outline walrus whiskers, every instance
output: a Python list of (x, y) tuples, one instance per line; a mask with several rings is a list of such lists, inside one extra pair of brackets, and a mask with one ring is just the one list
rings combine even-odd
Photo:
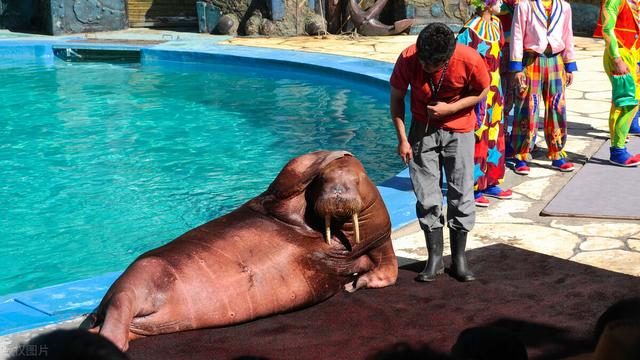
[(326, 243), (329, 244), (330, 244), (331, 234), (330, 223), (331, 225), (331, 216), (329, 215), (325, 215), (325, 227)]
[(354, 213), (352, 218), (353, 218), (354, 231), (355, 235), (355, 242), (359, 244), (360, 242), (360, 234), (359, 227), (358, 214), (356, 213)]

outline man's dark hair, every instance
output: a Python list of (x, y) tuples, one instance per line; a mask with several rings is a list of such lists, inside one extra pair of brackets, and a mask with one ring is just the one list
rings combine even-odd
[(437, 66), (443, 64), (451, 58), (456, 46), (456, 40), (453, 31), (446, 25), (442, 23), (432, 23), (427, 26), (419, 33), (416, 45), (417, 49), (417, 55), (419, 59), (428, 64)]

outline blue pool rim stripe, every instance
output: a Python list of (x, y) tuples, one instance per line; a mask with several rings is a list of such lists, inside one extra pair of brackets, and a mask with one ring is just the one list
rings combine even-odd
[[(175, 42), (157, 45), (137, 46), (101, 43), (97, 44), (77, 43), (72, 42), (78, 37), (68, 37), (45, 39), (21, 40), (0, 39), (0, 62), (21, 62), (26, 61), (39, 64), (52, 64), (55, 60), (52, 49), (62, 48), (104, 50), (132, 49), (141, 51), (141, 65), (161, 65), (166, 62), (205, 63), (228, 59), (233, 60), (234, 64), (249, 65), (257, 63), (323, 72), (327, 72), (374, 86), (390, 87), (388, 80), (393, 68), (393, 63), (367, 59), (309, 52), (229, 45), (208, 44), (192, 47), (174, 46)], [(96, 307), (110, 286), (122, 272), (118, 271), (87, 279), (69, 282), (34, 290), (11, 294), (0, 297), (0, 336), (19, 332), (69, 320), (90, 312)], [(407, 169), (377, 186), (390, 214), (393, 231), (416, 220), (415, 213), (415, 199)], [(389, 156), (396, 156), (391, 148)]]

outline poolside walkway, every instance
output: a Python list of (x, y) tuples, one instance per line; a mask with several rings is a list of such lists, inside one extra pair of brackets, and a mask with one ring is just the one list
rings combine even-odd
[[(505, 185), (514, 189), (514, 199), (504, 201), (492, 201), (490, 208), (478, 210), (477, 224), (469, 243), (470, 249), (501, 243), (621, 273), (640, 276), (640, 223), (632, 221), (597, 220), (576, 218), (542, 217), (539, 213), (575, 173), (561, 173), (550, 169), (546, 160), (534, 160), (531, 175), (523, 178), (508, 170)], [(574, 84), (567, 90), (567, 103), (569, 122), (569, 136), (567, 149), (579, 172), (585, 161), (595, 153), (608, 136), (608, 114), (611, 88), (608, 80), (602, 69), (603, 41), (577, 37), (576, 41), (579, 72), (575, 74)], [(191, 42), (203, 47), (215, 43), (326, 53), (393, 62), (404, 48), (415, 42), (416, 36), (374, 37), (352, 37), (336, 36), (280, 38), (216, 38), (206, 35), (136, 29), (124, 31), (92, 34), (87, 39), (159, 40), (180, 43)], [(395, 251), (404, 263), (426, 259), (424, 236), (415, 222), (393, 233)], [(42, 329), (0, 337), (0, 360), (4, 351), (36, 334), (54, 327), (68, 327), (77, 325), (77, 320)], [(538, 136), (538, 147), (546, 148), (542, 136)], [(390, 149), (389, 156), (395, 156), (395, 149)]]
[[(572, 173), (563, 173), (550, 169), (547, 160), (534, 160), (531, 174), (527, 177), (519, 176), (508, 170), (505, 185), (513, 188), (514, 196), (513, 200), (493, 201), (489, 208), (478, 210), (477, 224), (469, 244), (473, 248), (501, 243), (609, 270), (640, 277), (640, 223), (632, 221), (621, 221), (539, 216), (540, 212), (546, 205), (608, 138), (608, 114), (610, 103), (611, 86), (602, 68), (603, 40), (576, 37), (576, 51), (579, 71), (575, 74), (574, 83), (567, 91), (567, 101), (569, 128), (567, 151), (576, 164), (576, 171)], [(326, 36), (320, 37), (268, 38), (237, 38), (221, 42), (230, 44), (328, 53), (394, 62), (401, 51), (416, 40), (416, 36), (374, 37), (351, 37)], [(423, 235), (415, 223), (394, 233), (394, 246), (397, 255), (409, 259), (426, 260), (426, 252)], [(538, 136), (538, 147), (546, 148), (543, 136)], [(394, 149), (390, 149), (390, 156), (394, 156)]]

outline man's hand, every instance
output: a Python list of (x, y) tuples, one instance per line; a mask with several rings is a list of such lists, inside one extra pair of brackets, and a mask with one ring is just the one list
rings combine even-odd
[(623, 61), (621, 57), (620, 57), (613, 59), (613, 65), (614, 65), (612, 74), (615, 75), (624, 75), (628, 73), (630, 71), (626, 63)]
[(455, 108), (450, 104), (443, 102), (439, 101), (434, 104), (427, 105), (427, 113), (430, 118), (436, 118), (434, 119), (445, 117), (451, 115), (455, 113)]
[(400, 141), (398, 145), (398, 153), (405, 164), (408, 164), (410, 160), (412, 160), (413, 156), (411, 147), (407, 140), (403, 141)]
[(566, 75), (566, 86), (569, 87), (573, 82), (573, 73), (569, 72), (567, 72)]

